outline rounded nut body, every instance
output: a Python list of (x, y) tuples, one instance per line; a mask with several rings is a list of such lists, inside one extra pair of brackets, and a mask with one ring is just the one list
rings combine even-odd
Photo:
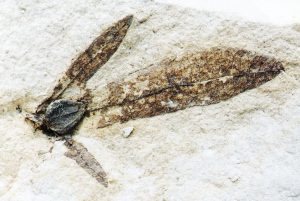
[(85, 112), (85, 104), (80, 102), (69, 100), (61, 99), (53, 101), (48, 107), (47, 107), (43, 123), (46, 125), (49, 130), (53, 131), (58, 134), (62, 135), (67, 134), (72, 131), (72, 130), (79, 122), (82, 118)]

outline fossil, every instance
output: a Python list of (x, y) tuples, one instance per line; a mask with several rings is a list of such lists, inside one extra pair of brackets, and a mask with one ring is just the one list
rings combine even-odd
[(76, 100), (65, 100), (61, 98), (65, 90), (73, 85), (85, 89), (85, 84), (101, 66), (103, 66), (108, 60), (117, 50), (128, 30), (131, 24), (133, 16), (129, 15), (119, 21), (104, 31), (100, 36), (96, 38), (88, 48), (81, 54), (78, 57), (72, 64), (58, 83), (53, 90), (52, 94), (41, 103), (38, 107), (35, 114), (28, 115), (27, 119), (33, 123), (35, 128), (42, 128), (42, 130), (50, 131), (60, 135), (69, 134), (68, 132), (72, 130), (79, 122), (82, 118), (85, 111), (85, 107), (88, 103), (88, 90), (84, 90), (85, 92), (81, 97)]
[[(108, 61), (111, 56), (115, 53), (122, 42), (132, 22), (133, 16), (129, 15), (122, 19), (105, 30), (100, 36), (96, 38), (88, 48), (81, 54), (77, 58), (59, 81), (53, 90), (53, 93), (40, 104), (34, 114), (27, 114), (26, 120), (33, 124), (34, 128), (43, 130), (47, 134), (62, 136), (65, 141), (65, 145), (70, 150), (64, 155), (76, 161), (78, 165), (86, 170), (89, 174), (106, 187), (108, 186), (106, 175), (98, 161), (88, 151), (83, 145), (70, 138), (71, 137), (76, 126), (84, 117), (86, 113), (86, 108), (89, 103), (89, 99), (88, 97), (89, 91), (85, 89), (85, 84), (94, 74), (102, 66)], [(65, 91), (68, 87), (79, 87), (83, 92), (80, 97), (74, 100), (63, 99), (61, 98)]]
[(59, 100), (53, 101), (47, 108), (46, 113), (45, 111), (44, 123), (47, 127), (47, 129), (51, 130), (59, 134), (62, 134), (70, 132), (75, 125), (80, 121), (83, 116), (85, 112), (85, 107), (84, 103), (80, 103), (82, 102), (67, 100), (61, 99)]
[[(133, 16), (127, 16), (108, 28), (98, 37), (92, 43), (72, 64), (53, 89), (53, 93), (40, 104), (34, 114), (28, 114), (26, 119), (33, 124), (36, 129), (41, 129), (45, 132), (54, 134), (62, 137), (68, 150), (65, 155), (73, 160), (100, 183), (107, 187), (108, 183), (106, 174), (97, 160), (82, 144), (72, 140), (73, 131), (83, 118), (90, 112), (100, 113), (99, 127), (105, 127), (119, 122), (123, 123), (130, 120), (154, 116), (184, 109), (192, 106), (213, 104), (230, 98), (246, 90), (254, 88), (274, 78), (283, 70), (283, 65), (276, 59), (254, 53), (246, 50), (226, 47), (218, 48), (213, 48), (198, 52), (189, 53), (177, 59), (166, 59), (157, 66), (144, 73), (135, 73), (117, 82), (110, 82), (102, 93), (108, 96), (96, 104), (92, 100), (90, 91), (85, 88), (86, 83), (100, 67), (104, 65), (117, 50), (127, 33), (132, 22)], [(73, 87), (79, 88), (81, 93), (78, 97), (67, 99), (63, 96), (66, 90)]]
[(108, 185), (107, 176), (100, 164), (95, 158), (93, 155), (88, 152), (87, 148), (86, 148), (80, 143), (79, 143), (72, 139), (66, 139), (65, 145), (67, 146), (69, 150), (65, 153), (65, 157), (66, 156), (73, 159), (84, 169), (91, 175), (100, 183), (104, 185), (106, 188)]
[(44, 113), (48, 105), (54, 100), (58, 99), (63, 93), (66, 89), (72, 85), (77, 86), (85, 87), (85, 83), (91, 78), (98, 69), (104, 65), (117, 50), (126, 34), (132, 22), (133, 16), (129, 15), (124, 18), (105, 30), (101, 35), (97, 37), (85, 51), (79, 55), (77, 59), (75, 60), (55, 87), (52, 94), (41, 103), (38, 107), (36, 113)]
[(112, 82), (107, 85), (108, 97), (99, 105), (100, 114), (99, 127), (105, 127), (118, 122), (125, 122), (133, 119), (149, 117), (184, 109), (188, 107), (213, 104), (230, 98), (246, 90), (254, 88), (272, 79), (282, 71), (283, 67), (282, 63), (273, 58), (257, 54), (243, 49), (227, 48), (226, 47), (220, 48), (215, 47), (204, 51), (186, 54), (181, 58), (175, 60), (167, 59), (155, 68), (153, 68), (148, 72), (134, 75), (118, 82)]

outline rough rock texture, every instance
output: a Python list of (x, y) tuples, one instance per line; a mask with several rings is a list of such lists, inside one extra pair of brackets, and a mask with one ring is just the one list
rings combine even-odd
[[(220, 14), (200, 11), (159, 4), (149, 1), (110, 0), (46, 1), (15, 1), (5, 0), (0, 2), (0, 53), (0, 201), (87, 201), (110, 200), (201, 200), (295, 201), (300, 199), (300, 104), (300, 33), (298, 25), (279, 27), (245, 21)], [(215, 47), (227, 47), (246, 50), (256, 54), (275, 59), (283, 64), (285, 71), (263, 85), (216, 104), (191, 108), (149, 118), (142, 118), (98, 129), (99, 116), (93, 115), (85, 119), (77, 130), (75, 140), (86, 148), (101, 165), (107, 175), (108, 188), (104, 187), (83, 168), (65, 154), (68, 150), (63, 141), (48, 137), (37, 131), (24, 121), (25, 113), (34, 111), (41, 102), (50, 95), (58, 80), (72, 63), (72, 59), (78, 57), (101, 32), (123, 17), (131, 14), (135, 16), (130, 29), (117, 52), (110, 59), (86, 84), (93, 98), (92, 107), (97, 108), (108, 95), (105, 91), (107, 85), (113, 82), (117, 83), (131, 76), (139, 75), (159, 66), (166, 58), (183, 58), (186, 54), (198, 52)], [(124, 127), (135, 127), (134, 135), (124, 139), (120, 133)], [(76, 96), (77, 90), (69, 90), (65, 97)]]

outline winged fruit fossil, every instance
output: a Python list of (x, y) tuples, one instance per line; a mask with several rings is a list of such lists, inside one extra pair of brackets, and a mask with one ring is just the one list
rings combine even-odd
[(76, 87), (85, 88), (85, 84), (101, 66), (103, 66), (117, 50), (126, 34), (131, 24), (133, 16), (127, 16), (107, 29), (98, 37), (91, 44), (73, 63), (55, 87), (52, 94), (41, 103), (38, 107), (35, 114), (31, 115), (28, 115), (27, 119), (34, 123), (35, 128), (42, 128), (42, 130), (52, 132), (59, 135), (70, 134), (70, 133), (83, 117), (89, 101), (86, 98), (87, 90), (80, 97), (75, 100), (65, 100), (60, 98), (68, 87)]
[[(55, 87), (52, 94), (41, 103), (34, 114), (27, 114), (26, 120), (32, 123), (36, 129), (41, 129), (47, 133), (50, 133), (55, 135), (64, 136), (66, 146), (69, 150), (65, 155), (75, 161), (100, 183), (107, 187), (108, 183), (106, 175), (98, 161), (88, 151), (82, 144), (77, 142), (71, 138), (72, 133), (75, 127), (85, 115), (87, 105), (90, 103), (86, 96), (88, 92), (85, 88), (85, 84), (89, 78), (91, 78), (96, 71), (108, 61), (111, 56), (115, 53), (123, 40), (132, 22), (133, 16), (127, 16), (108, 28), (98, 37), (91, 44), (73, 63)], [(79, 87), (83, 92), (80, 97), (74, 100), (66, 100), (61, 98), (65, 91), (68, 87)]]
[[(54, 89), (52, 94), (39, 105), (35, 114), (31, 114), (27, 118), (35, 127), (64, 137), (65, 143), (69, 150), (65, 155), (73, 159), (92, 176), (105, 186), (109, 185), (105, 173), (98, 162), (83, 145), (73, 140), (71, 135), (75, 127), (85, 115), (87, 111), (92, 111), (100, 116), (99, 127), (105, 127), (117, 122), (124, 122), (134, 119), (154, 116), (179, 110), (198, 105), (206, 105), (216, 103), (230, 98), (246, 90), (254, 88), (274, 78), (283, 70), (283, 65), (275, 59), (241, 49), (222, 47), (213, 48), (202, 51), (187, 54), (177, 59), (167, 59), (158, 65), (143, 73), (137, 72), (118, 82), (111, 82), (101, 92), (103, 98), (95, 103), (90, 96), (89, 91), (85, 89), (85, 84), (100, 67), (104, 65), (117, 50), (132, 23), (132, 16), (127, 16), (110, 27), (94, 40), (90, 46), (77, 58), (66, 72)], [(71, 87), (79, 88), (81, 92), (80, 96), (72, 100), (62, 99), (65, 91)]]

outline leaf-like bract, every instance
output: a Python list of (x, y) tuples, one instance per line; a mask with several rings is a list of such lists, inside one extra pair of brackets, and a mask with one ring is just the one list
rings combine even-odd
[(53, 100), (58, 99), (67, 88), (72, 84), (80, 85), (84, 85), (95, 73), (98, 69), (104, 65), (117, 50), (124, 38), (131, 24), (133, 18), (132, 14), (122, 19), (105, 30), (101, 35), (97, 37), (85, 51), (78, 56), (78, 57), (72, 64), (65, 74), (59, 81), (55, 87), (52, 94), (39, 105), (37, 109), (37, 113), (44, 113), (47, 107)]
[(115, 82), (108, 84), (107, 89), (109, 91), (107, 99), (102, 103), (101, 118), (99, 122), (99, 127), (104, 127), (112, 124), (116, 122), (125, 122), (132, 119), (149, 117), (184, 109), (192, 106), (213, 104), (230, 98), (246, 90), (254, 88), (272, 79), (279, 74), (283, 67), (282, 63), (272, 58), (266, 56), (258, 55), (247, 50), (231, 48), (213, 48), (205, 51), (188, 54), (179, 59), (174, 60), (166, 60), (158, 66), (143, 74), (138, 74), (125, 79), (117, 83)]

